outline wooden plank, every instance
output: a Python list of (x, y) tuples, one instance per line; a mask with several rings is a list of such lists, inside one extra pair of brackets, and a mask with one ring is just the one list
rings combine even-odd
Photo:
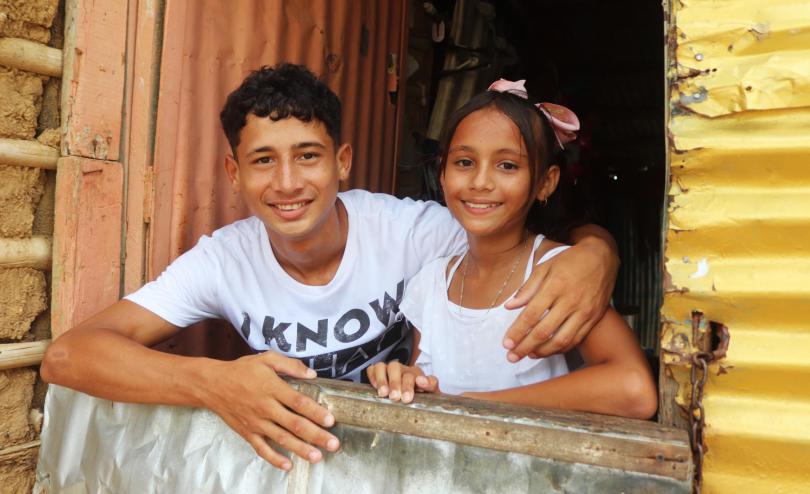
[(145, 282), (147, 236), (151, 219), (149, 211), (154, 198), (152, 183), (156, 116), (162, 42), (162, 33), (160, 26), (163, 16), (163, 3), (140, 0), (129, 2), (129, 30), (126, 62), (127, 66), (125, 136), (122, 153), (126, 168), (127, 190), (125, 247), (126, 261), (124, 268), (123, 293), (132, 293)]
[(51, 238), (42, 236), (34, 236), (34, 237), (18, 239), (12, 238), (0, 238), (0, 267), (8, 268), (29, 267), (45, 271), (50, 270), (51, 262)]
[(45, 45), (24, 39), (16, 38), (0, 38), (0, 65), (58, 78), (62, 76), (62, 51)]
[(689, 480), (691, 473), (691, 455), (685, 431), (662, 427), (652, 422), (582, 413), (536, 409), (440, 395), (418, 395), (414, 404), (406, 405), (377, 398), (369, 386), (330, 381), (327, 385), (321, 386), (320, 402), (329, 408), (339, 423), (371, 429), (442, 440), (483, 448), (521, 453), (558, 461), (583, 464), (667, 477), (680, 481)]
[(0, 164), (5, 165), (23, 166), (55, 170), (59, 156), (59, 151), (36, 141), (17, 139), (0, 138)]
[(123, 173), (121, 163), (73, 157), (60, 158), (56, 187), (53, 267), (52, 276), (53, 290), (51, 314), (52, 332), (54, 338), (93, 314), (118, 300), (120, 292), (120, 265)]
[(66, 0), (64, 64), (62, 91), (62, 123), (63, 129), (62, 156), (79, 156), (114, 161), (119, 159), (119, 155), (125, 70), (125, 56), (127, 12), (127, 3), (114, 0)]
[(52, 340), (42, 340), (40, 341), (16, 343), (0, 344), (0, 370), (5, 370), (36, 365), (40, 364), (43, 358), (45, 352), (51, 341)]

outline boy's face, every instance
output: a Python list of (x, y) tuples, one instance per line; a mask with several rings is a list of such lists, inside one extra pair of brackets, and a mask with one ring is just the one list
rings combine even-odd
[(240, 143), (236, 150), (236, 161), (228, 155), (225, 165), (233, 187), (240, 192), (252, 214), (262, 220), (271, 239), (301, 240), (317, 235), (334, 210), (339, 181), (347, 178), (351, 165), (351, 147), (346, 143), (337, 150), (323, 123), (319, 121), (304, 122), (295, 118), (288, 118), (277, 121), (249, 114), (240, 135)]

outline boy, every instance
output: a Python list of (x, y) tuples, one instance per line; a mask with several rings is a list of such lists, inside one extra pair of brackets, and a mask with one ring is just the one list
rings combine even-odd
[[(352, 148), (340, 141), (340, 104), (337, 96), (304, 67), (286, 64), (253, 72), (228, 98), (220, 117), (233, 154), (224, 161), (231, 184), (247, 204), (253, 216), (224, 227), (175, 260), (158, 279), (62, 335), (48, 350), (40, 370), (45, 380), (115, 401), (208, 407), (251, 444), (259, 455), (278, 468), (290, 469), (291, 461), (268, 446), (266, 437), (313, 463), (323, 457), (318, 447), (335, 452), (338, 439), (322, 428), (334, 425), (334, 418), (327, 410), (291, 388), (278, 374), (301, 378), (325, 377), (358, 380), (368, 365), (397, 356), (391, 353), (406, 337), (397, 305), (407, 280), (430, 260), (459, 251), (463, 247), (464, 233), (442, 206), (356, 190), (338, 194), (338, 183), (349, 176)], [(589, 327), (581, 313), (599, 313), (605, 304), (617, 263), (605, 241), (582, 241), (562, 269), (577, 272), (571, 265), (612, 266), (592, 275), (596, 281), (575, 280), (570, 286), (584, 286), (593, 293), (576, 292), (575, 296), (598, 294), (585, 311), (575, 312), (562, 324), (571, 311), (559, 310), (560, 299), (544, 287), (519, 325), (509, 331), (512, 339), (532, 328), (545, 308), (553, 307), (546, 319), (513, 349), (519, 358), (534, 348), (539, 355), (548, 350), (542, 326), (561, 327), (565, 343), (577, 343)], [(264, 352), (229, 362), (164, 354), (147, 348), (194, 322), (215, 316), (229, 320), (256, 352)], [(611, 259), (586, 262), (594, 251)], [(550, 276), (546, 285), (559, 284), (560, 276)], [(534, 290), (543, 276), (534, 279)]]

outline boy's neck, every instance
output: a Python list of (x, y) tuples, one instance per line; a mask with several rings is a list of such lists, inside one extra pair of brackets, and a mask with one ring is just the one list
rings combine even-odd
[(293, 239), (272, 236), (269, 232), (270, 244), (276, 258), (281, 267), (293, 278), (303, 284), (315, 286), (326, 285), (333, 279), (342, 260), (347, 241), (348, 231), (348, 215), (342, 202), (338, 199), (328, 218), (313, 235), (302, 239)]

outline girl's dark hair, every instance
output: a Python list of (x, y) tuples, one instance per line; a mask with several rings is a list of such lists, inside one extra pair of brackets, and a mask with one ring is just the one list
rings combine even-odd
[(292, 117), (305, 122), (316, 120), (322, 122), (336, 146), (340, 145), (341, 123), (341, 105), (339, 99), (329, 87), (304, 66), (287, 63), (283, 63), (273, 67), (263, 66), (258, 70), (251, 72), (237, 89), (230, 93), (220, 115), (221, 125), (235, 156), (240, 140), (240, 132), (246, 124), (247, 115), (252, 113), (259, 117), (267, 117), (275, 121)]
[[(464, 105), (451, 114), (444, 128), (440, 141), (441, 156), (439, 164), (440, 173), (444, 173), (447, 163), (450, 142), (458, 126), (464, 118), (477, 111), (492, 106), (509, 118), (518, 128), (525, 144), (530, 166), (530, 177), (532, 185), (528, 199), (531, 203), (526, 221), (526, 229), (535, 234), (541, 233), (554, 240), (564, 242), (568, 241), (568, 234), (573, 225), (566, 212), (570, 195), (567, 185), (564, 154), (545, 115), (530, 101), (514, 94), (491, 91), (485, 91), (474, 96)], [(557, 165), (560, 169), (560, 180), (556, 190), (548, 197), (546, 205), (535, 199), (539, 183), (539, 178), (545, 174), (551, 165)]]

